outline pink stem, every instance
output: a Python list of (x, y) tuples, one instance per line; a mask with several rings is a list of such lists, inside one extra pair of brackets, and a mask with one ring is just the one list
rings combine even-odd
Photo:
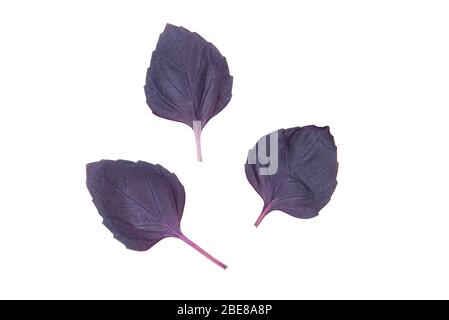
[(195, 249), (211, 261), (222, 268), (225, 269), (228, 267), (223, 263), (211, 255), (196, 244), (185, 236), (184, 235), (180, 235), (179, 238), (189, 245)]
[(202, 131), (201, 125), (201, 121), (193, 121), (193, 130), (195, 135), (196, 145), (197, 155), (197, 159), (198, 161), (202, 161), (201, 141), (201, 129)]
[(259, 216), (257, 220), (254, 225), (256, 226), (254, 227), (258, 227), (259, 225), (265, 217), (269, 212), (271, 208), (271, 203), (269, 203), (263, 210)]

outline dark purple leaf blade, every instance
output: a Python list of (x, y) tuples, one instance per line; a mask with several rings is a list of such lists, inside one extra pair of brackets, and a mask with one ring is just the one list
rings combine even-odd
[(227, 61), (213, 44), (208, 42), (199, 35), (184, 28), (167, 24), (164, 31), (160, 36), (155, 50), (152, 55), (150, 66), (147, 70), (145, 92), (148, 105), (154, 114), (163, 118), (184, 123), (194, 130), (197, 148), (197, 160), (202, 161), (200, 137), (202, 130), (209, 120), (225, 108), (231, 99), (233, 78), (230, 76)]
[(99, 212), (103, 219), (103, 223), (113, 234), (115, 238), (121, 242), (129, 249), (139, 251), (144, 251), (149, 249), (158, 242), (167, 237), (175, 237), (182, 240), (194, 248), (210, 260), (224, 269), (227, 269), (225, 265), (205, 251), (189, 239), (181, 232), (180, 223), (183, 214), (185, 199), (185, 193), (184, 188), (174, 173), (170, 172), (160, 165), (154, 165), (142, 161), (134, 162), (123, 160), (102, 160), (98, 162), (90, 163), (86, 166), (87, 178), (87, 187)]
[[(337, 184), (336, 178), (338, 169), (337, 154), (337, 148), (328, 127), (305, 126), (287, 129), (281, 129), (277, 131), (277, 148), (270, 149), (270, 139), (268, 135), (260, 139), (267, 141), (265, 154), (271, 156), (271, 152), (278, 152), (277, 171), (271, 175), (260, 174), (261, 168), (265, 168), (269, 165), (257, 157), (256, 161), (250, 161), (250, 156), (245, 166), (245, 172), (248, 180), (264, 201), (263, 209), (255, 224), (256, 228), (269, 212), (279, 210), (297, 218), (309, 219), (317, 216), (320, 210), (329, 202)], [(258, 151), (260, 146), (257, 144), (252, 150)]]

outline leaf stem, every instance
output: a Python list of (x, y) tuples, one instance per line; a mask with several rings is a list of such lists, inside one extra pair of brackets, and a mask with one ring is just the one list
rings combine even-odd
[(264, 206), (264, 208), (258, 218), (254, 225), (256, 226), (254, 227), (258, 227), (259, 225), (266, 216), (270, 211), (271, 207), (271, 201), (268, 205)]
[(193, 130), (195, 135), (196, 145), (197, 155), (197, 159), (198, 161), (202, 161), (201, 141), (201, 129), (202, 131), (201, 121), (196, 120), (194, 121), (193, 122)]
[(179, 238), (192, 247), (203, 255), (211, 261), (222, 268), (225, 269), (228, 267), (223, 263), (211, 255), (192, 241), (182, 234), (178, 236), (180, 237)]

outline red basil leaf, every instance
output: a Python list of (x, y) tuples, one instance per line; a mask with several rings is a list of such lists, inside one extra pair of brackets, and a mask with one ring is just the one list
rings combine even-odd
[[(279, 210), (298, 218), (311, 218), (317, 216), (320, 210), (329, 202), (337, 184), (336, 178), (338, 169), (337, 154), (337, 149), (328, 127), (305, 126), (287, 129), (281, 129), (262, 138), (258, 144), (250, 151), (245, 168), (247, 179), (262, 198), (264, 202), (264, 207), (255, 225), (257, 226), (270, 211)], [(262, 159), (260, 155), (270, 157), (270, 163)]]
[(227, 61), (213, 44), (208, 42), (199, 35), (184, 28), (167, 24), (165, 29), (160, 36), (155, 50), (152, 55), (150, 66), (147, 70), (145, 92), (148, 105), (154, 114), (160, 117), (175, 121), (182, 122), (189, 126), (194, 130), (197, 146), (197, 157), (200, 162), (202, 158), (200, 137), (202, 129), (208, 121), (226, 107), (231, 98), (232, 85), (233, 79), (229, 72)]
[(181, 232), (180, 223), (184, 209), (185, 197), (184, 188), (174, 173), (170, 172), (160, 165), (155, 165), (140, 161), (136, 163), (124, 160), (113, 161), (109, 159), (87, 164), (87, 187), (99, 212), (103, 219), (104, 225), (113, 233), (114, 237), (125, 245), (128, 249), (140, 251), (148, 250), (159, 241), (167, 237), (175, 237), (182, 240), (197, 250), (222, 268), (226, 268), (226, 266), (199, 247), (189, 239)]

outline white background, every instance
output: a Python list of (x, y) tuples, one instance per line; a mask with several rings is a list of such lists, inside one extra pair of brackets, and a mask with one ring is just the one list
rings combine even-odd
[[(0, 298), (264, 298), (268, 299), (359, 298), (449, 298), (448, 126), (449, 88), (449, 5), (447, 1), (189, 1), (107, 1), (3, 1), (0, 5), (0, 139), (1, 143), (0, 274)], [(226, 272), (220, 269), (178, 239), (165, 239), (145, 253), (126, 250), (104, 227), (85, 186), (85, 164), (102, 158), (140, 160), (161, 164), (178, 175), (188, 193), (181, 227), (185, 234), (230, 266)], [(247, 181), (243, 169), (247, 151), (261, 136), (277, 129), (310, 124), (329, 125), (338, 146), (339, 184), (331, 201), (316, 219), (299, 220), (277, 211), (270, 213), (257, 230), (253, 226), (263, 202)], [(183, 26), (213, 42), (227, 58), (234, 80), (233, 97), (228, 107), (207, 125), (203, 132), (203, 163), (196, 163), (193, 131), (187, 126), (155, 117), (146, 105), (143, 87), (151, 53), (166, 22)]]

